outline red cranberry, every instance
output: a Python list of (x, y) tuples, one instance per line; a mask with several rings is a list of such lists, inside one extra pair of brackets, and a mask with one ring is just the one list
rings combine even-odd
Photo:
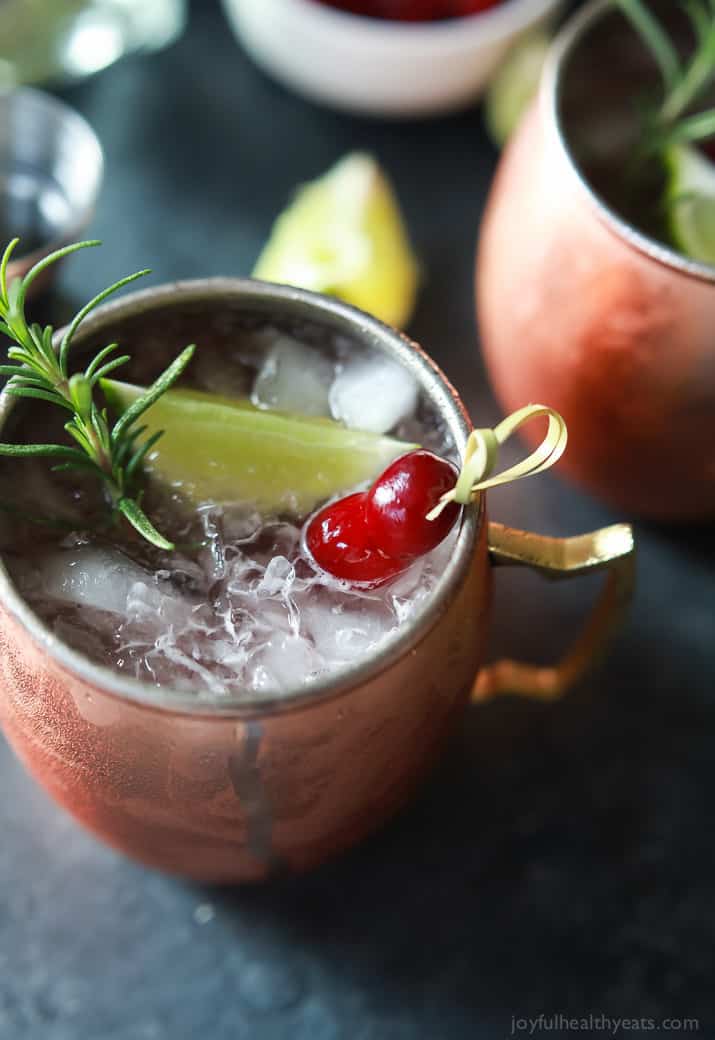
[(320, 2), (357, 15), (399, 21), (432, 21), (477, 14), (501, 2), (501, 0), (320, 0)]
[(403, 569), (404, 564), (391, 558), (371, 542), (365, 516), (366, 493), (354, 493), (323, 508), (309, 522), (305, 538), (306, 547), (319, 567), (338, 578), (360, 584), (379, 585), (393, 577)]
[(443, 494), (454, 487), (459, 474), (455, 466), (428, 451), (418, 450), (401, 457), (386, 468), (367, 493), (365, 515), (371, 541), (389, 556), (408, 561), (431, 551), (446, 537), (457, 519), (461, 507), (456, 503), (449, 503), (437, 519), (431, 521), (426, 519), (427, 514), (436, 506)]

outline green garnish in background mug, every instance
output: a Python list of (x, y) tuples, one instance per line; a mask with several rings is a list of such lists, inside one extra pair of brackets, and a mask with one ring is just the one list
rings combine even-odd
[(695, 45), (682, 55), (663, 26), (643, 0), (617, 0), (618, 5), (639, 34), (658, 67), (663, 88), (657, 96), (648, 100), (644, 109), (639, 146), (634, 159), (633, 169), (635, 177), (647, 162), (658, 159), (664, 167), (666, 182), (662, 201), (666, 224), (665, 230), (678, 250), (692, 259), (715, 264), (715, 165), (701, 148), (702, 143), (715, 134), (715, 107), (704, 107), (715, 79), (715, 2), (711, 0), (687, 0), (679, 5), (691, 22)]

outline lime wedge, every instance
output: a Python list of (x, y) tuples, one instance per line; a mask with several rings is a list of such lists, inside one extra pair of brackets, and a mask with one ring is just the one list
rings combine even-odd
[(277, 219), (253, 272), (254, 277), (304, 288), (337, 296), (395, 326), (404, 327), (411, 316), (416, 296), (418, 272), (397, 200), (388, 181), (375, 160), (367, 154), (355, 153), (344, 158), (320, 178), (299, 188), (294, 200)]
[(715, 265), (715, 164), (697, 150), (688, 146), (673, 146), (666, 155), (667, 186), (665, 198), (669, 230), (674, 244), (686, 257)]
[[(141, 423), (148, 426), (147, 434), (164, 429), (164, 435), (150, 454), (145, 468), (164, 483), (179, 488), (193, 501), (244, 502), (267, 514), (287, 512), (305, 516), (326, 499), (373, 478), (392, 460), (416, 446), (395, 439), (350, 429), (328, 419), (316, 419), (256, 408), (248, 400), (226, 398), (198, 391), (181, 389), (168, 391), (142, 416)], [(141, 386), (105, 379), (100, 382), (109, 406), (117, 414), (122, 414), (144, 390)]]
[(485, 119), (488, 131), (498, 147), (502, 147), (516, 127), (521, 117), (537, 90), (544, 62), (550, 46), (551, 38), (545, 29), (538, 29), (523, 36), (510, 48), (491, 81), (485, 97)]

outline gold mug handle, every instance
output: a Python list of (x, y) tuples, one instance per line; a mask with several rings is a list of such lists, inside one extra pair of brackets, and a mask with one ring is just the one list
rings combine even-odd
[(502, 659), (480, 670), (472, 692), (472, 701), (480, 701), (499, 694), (510, 693), (546, 700), (556, 699), (581, 677), (605, 648), (632, 596), (635, 571), (635, 550), (632, 528), (627, 524), (616, 524), (585, 535), (566, 538), (553, 538), (513, 529), (498, 523), (488, 523), (488, 549), (491, 563), (496, 566), (526, 566), (555, 581), (603, 571), (607, 572), (605, 586), (580, 635), (562, 659), (554, 666), (538, 666)]

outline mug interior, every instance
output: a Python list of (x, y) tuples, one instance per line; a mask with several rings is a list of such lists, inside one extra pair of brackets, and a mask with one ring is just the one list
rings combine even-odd
[[(666, 265), (703, 280), (715, 281), (715, 266), (685, 257), (667, 242), (660, 201), (665, 176), (658, 162), (651, 160), (637, 183), (637, 191), (624, 190), (637, 141), (639, 116), (644, 97), (657, 96), (662, 87), (657, 65), (624, 14), (609, 0), (594, 0), (569, 21), (554, 42), (544, 73), (542, 98), (548, 123), (555, 132), (566, 159), (603, 220), (626, 243)], [(692, 40), (692, 29), (684, 10), (669, 0), (656, 0), (652, 7), (675, 41), (685, 45)]]
[[(457, 394), (431, 359), (409, 339), (366, 314), (336, 300), (288, 287), (240, 279), (210, 279), (175, 284), (133, 293), (94, 311), (75, 336), (72, 357), (77, 367), (84, 357), (110, 342), (117, 342), (133, 358), (121, 377), (143, 383), (153, 380), (187, 343), (210, 342), (219, 348), (235, 342), (238, 335), (267, 325), (317, 347), (337, 337), (386, 354), (408, 369), (419, 385), (423, 402), (427, 401), (447, 430), (461, 457), (472, 424)], [(263, 693), (259, 699), (228, 697), (207, 701), (191, 691), (152, 686), (94, 663), (58, 639), (18, 593), (0, 561), (0, 602), (59, 664), (104, 691), (168, 711), (205, 715), (228, 714), (242, 717), (287, 711), (310, 702), (338, 695), (376, 675), (406, 653), (434, 626), (464, 577), (472, 560), (484, 507), (464, 510), (454, 553), (431, 595), (411, 619), (384, 639), (376, 653), (289, 692)], [(0, 401), (0, 424), (3, 440), (10, 440), (28, 420), (28, 404), (2, 394)], [(15, 460), (2, 460), (2, 467), (23, 465)]]

